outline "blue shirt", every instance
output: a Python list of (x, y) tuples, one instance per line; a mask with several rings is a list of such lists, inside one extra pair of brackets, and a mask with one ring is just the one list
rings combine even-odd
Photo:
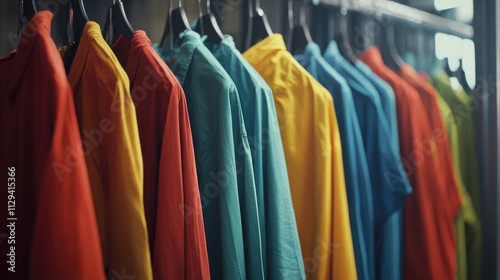
[(251, 154), (243, 119), (237, 88), (222, 66), (204, 45), (199, 35), (192, 31), (184, 31), (173, 49), (168, 51), (160, 49), (155, 43), (156, 50), (171, 68), (184, 89), (190, 117), (202, 206), (211, 275), (211, 279), (263, 279), (263, 264), (261, 248), (260, 228), (254, 176)]
[(250, 144), (256, 187), (262, 241), (265, 279), (305, 279), (305, 274), (297, 227), (291, 198), (290, 187), (281, 137), (272, 91), (263, 79), (256, 71), (243, 57), (236, 48), (232, 37), (228, 36), (217, 45), (212, 43), (204, 36), (204, 42), (229, 75), (238, 89), (244, 121)]
[(365, 223), (373, 224), (371, 186), (365, 150), (357, 116), (356, 113), (352, 93), (345, 79), (332, 67), (328, 63), (321, 55), (320, 47), (314, 43), (309, 43), (306, 47), (303, 54), (295, 56), (296, 60), (316, 79), (329, 91), (333, 98), (341, 138), (343, 159), (350, 220), (358, 279), (370, 279), (369, 275), (367, 243), (372, 243), (373, 230), (365, 226)]
[[(403, 275), (402, 269), (403, 267), (403, 253), (402, 218), (402, 207), (401, 207), (393, 213), (375, 234), (375, 242), (376, 272), (375, 279), (380, 280), (397, 280), (402, 279)], [(354, 65), (362, 75), (371, 82), (378, 92), (385, 115), (389, 126), (391, 138), (391, 146), (396, 150), (396, 154), (400, 154), (399, 148), (398, 129), (395, 96), (394, 92), (390, 85), (379, 77), (363, 62), (358, 60)]]
[(404, 200), (411, 190), (398, 153), (393, 144), (393, 137), (377, 90), (356, 68), (343, 58), (338, 49), (336, 42), (332, 41), (327, 48), (323, 57), (346, 79), (353, 93), (355, 106), (359, 121), (366, 153), (369, 164), (370, 176), (372, 182), (374, 225), (368, 225), (373, 231), (373, 242), (368, 244), (370, 276), (373, 280), (375, 276), (375, 262), (374, 233), (379, 232), (388, 218), (401, 207)]

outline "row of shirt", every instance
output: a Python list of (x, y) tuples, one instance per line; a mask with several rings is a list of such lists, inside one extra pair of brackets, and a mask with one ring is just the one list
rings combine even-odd
[[(302, 54), (294, 56), (287, 51), (281, 34), (271, 34), (241, 55), (230, 36), (216, 44), (192, 31), (183, 32), (172, 50), (153, 45), (143, 31), (135, 31), (132, 40), (122, 37), (109, 47), (95, 21), (87, 23), (75, 53), (65, 47), (58, 50), (50, 35), (51, 12), (41, 11), (30, 20), (16, 50), (0, 59), (1, 129), (2, 168), (15, 172), (15, 186), (2, 201), (16, 200), (15, 207), (1, 213), (0, 218), (15, 225), (9, 229), (9, 242), (0, 242), (1, 261), (15, 267), (16, 273), (2, 269), (1, 279), (390, 279), (480, 279), (481, 230), (478, 218), (479, 196), (472, 114), (473, 96), (453, 89), (445, 73), (437, 73), (427, 81), (407, 64), (396, 72), (385, 66), (377, 48), (371, 46), (353, 65), (343, 58), (333, 40), (323, 54), (317, 44), (309, 43)], [(64, 66), (74, 53), (68, 75)]]

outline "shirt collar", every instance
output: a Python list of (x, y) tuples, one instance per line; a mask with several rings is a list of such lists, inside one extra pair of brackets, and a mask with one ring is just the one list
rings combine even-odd
[(346, 60), (340, 52), (338, 44), (336, 41), (332, 40), (327, 47), (325, 51), (323, 56), (328, 62), (331, 66), (337, 65), (341, 66), (344, 70), (348, 71), (352, 71), (349, 69), (353, 69), (352, 65)]
[(410, 65), (406, 64), (405, 64), (400, 67), (400, 72), (403, 77), (406, 77), (416, 80), (420, 79), (419, 75)]
[(295, 57), (297, 61), (310, 61), (311, 59), (321, 57), (321, 51), (319, 45), (313, 42), (309, 42), (306, 46), (303, 53), (298, 55), (293, 56)]
[(34, 15), (27, 25), (18, 42), (17, 50), (13, 51), (15, 55), (11, 62), (10, 71), (12, 79), (8, 79), (6, 87), (6, 91), (12, 101), (14, 98), (15, 92), (22, 81), (22, 76), (30, 59), (33, 48), (37, 41), (36, 38), (40, 35), (44, 35), (50, 37), (51, 27), (51, 23), (54, 15), (49, 11), (41, 11)]
[(80, 78), (86, 63), (89, 50), (91, 46), (94, 41), (101, 41), (100, 44), (107, 44), (102, 36), (100, 27), (97, 23), (92, 21), (88, 21), (85, 26), (73, 61), (69, 73), (68, 77), (71, 87), (74, 89), (76, 85)]
[(270, 53), (281, 51), (286, 51), (286, 47), (285, 42), (281, 34), (275, 33), (265, 38), (250, 48), (246, 52), (245, 50), (244, 56), (250, 60), (255, 61), (265, 60)]
[(168, 50), (157, 47), (157, 51), (170, 67), (175, 74), (181, 85), (183, 85), (196, 48), (201, 44), (203, 44), (201, 38), (199, 34), (195, 32), (190, 30), (186, 30), (181, 34), (174, 47), (172, 50)]
[(381, 54), (378, 48), (374, 46), (370, 46), (372, 47), (367, 48), (363, 54), (361, 56), (360, 54), (360, 59), (367, 63), (369, 65), (375, 64), (378, 65), (385, 65)]
[(336, 41), (332, 40), (328, 45), (325, 51), (325, 56), (330, 56), (336, 59), (339, 59), (341, 56), (338, 45)]
[(112, 48), (116, 55), (126, 72), (130, 80), (133, 80), (138, 70), (138, 65), (142, 54), (145, 48), (153, 48), (150, 40), (147, 36), (145, 31), (141, 30), (136, 30), (134, 33), (131, 41), (124, 37), (120, 36), (115, 43)]

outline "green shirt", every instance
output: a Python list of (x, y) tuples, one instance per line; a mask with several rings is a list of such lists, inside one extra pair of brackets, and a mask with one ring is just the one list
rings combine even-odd
[(252, 157), (256, 186), (263, 251), (264, 273), (266, 279), (305, 279), (305, 274), (297, 227), (294, 214), (284, 153), (272, 91), (263, 79), (256, 71), (243, 57), (236, 48), (232, 37), (227, 36), (217, 46), (204, 37), (204, 42), (229, 75), (238, 89), (245, 125), (248, 135)]
[(255, 183), (252, 160), (237, 89), (234, 83), (220, 64), (203, 43), (199, 35), (192, 31), (184, 31), (173, 49), (168, 51), (160, 49), (155, 45), (157, 51), (170, 67), (180, 82), (185, 92), (192, 130), (200, 192), (211, 275), (211, 279), (264, 279), (261, 239)]
[(451, 87), (448, 76), (443, 70), (432, 77), (431, 83), (439, 93), (442, 98), (438, 100), (442, 116), (447, 128), (449, 136), (457, 179), (463, 203), (461, 212), (457, 218), (456, 223), (457, 229), (458, 279), (470, 279), (468, 280), (480, 279), (481, 261), (481, 228), (479, 219), (480, 211), (479, 198), (480, 194), (474, 134), (474, 121), (472, 111), (471, 97), (466, 94), (463, 90), (456, 91)]

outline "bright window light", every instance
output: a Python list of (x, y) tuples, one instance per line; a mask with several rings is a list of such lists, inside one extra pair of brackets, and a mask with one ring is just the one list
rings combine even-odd
[(465, 1), (463, 0), (434, 0), (434, 5), (436, 10), (439, 11), (455, 8), (460, 6)]
[[(462, 61), (462, 69), (464, 70), (467, 83), (473, 88), (476, 84), (475, 54), (475, 46), (473, 41), (469, 39), (463, 39), (459, 37), (442, 33), (436, 33), (435, 38), (435, 52), (437, 59), (442, 60), (446, 58), (448, 59), (450, 70), (455, 71), (457, 70), (460, 64), (460, 58)], [(454, 87), (458, 87), (458, 80), (453, 80), (450, 81)]]

